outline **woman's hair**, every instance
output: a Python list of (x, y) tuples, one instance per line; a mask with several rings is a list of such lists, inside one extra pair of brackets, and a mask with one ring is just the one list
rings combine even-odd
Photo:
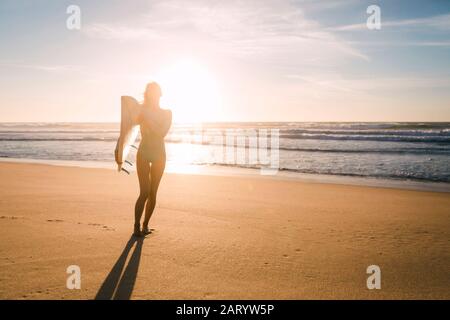
[(151, 82), (147, 84), (144, 94), (144, 104), (146, 104), (152, 100), (155, 100), (160, 98), (162, 94), (161, 88), (160, 87), (158, 83), (154, 82)]

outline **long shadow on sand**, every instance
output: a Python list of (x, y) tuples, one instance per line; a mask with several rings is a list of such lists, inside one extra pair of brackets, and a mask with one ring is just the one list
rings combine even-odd
[[(135, 283), (139, 266), (143, 242), (143, 238), (139, 238), (132, 236), (127, 243), (123, 251), (98, 291), (95, 298), (97, 300), (127, 300), (131, 297)], [(124, 271), (123, 271), (128, 256), (134, 244), (136, 243), (134, 250)]]

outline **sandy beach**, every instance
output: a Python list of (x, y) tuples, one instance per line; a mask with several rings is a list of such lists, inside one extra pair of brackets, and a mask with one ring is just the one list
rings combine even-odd
[[(0, 163), (0, 299), (309, 299), (450, 299), (450, 196), (444, 193), (313, 183), (257, 177), (238, 177), (167, 174), (162, 179), (157, 207), (150, 224), (156, 230), (142, 241), (131, 238), (134, 203), (138, 188), (136, 175), (119, 174), (112, 170), (54, 166), (38, 164)], [(366, 267), (374, 264), (380, 266), (382, 289), (369, 291), (366, 286)], [(66, 289), (66, 267), (77, 264), (81, 269), (81, 290)]]

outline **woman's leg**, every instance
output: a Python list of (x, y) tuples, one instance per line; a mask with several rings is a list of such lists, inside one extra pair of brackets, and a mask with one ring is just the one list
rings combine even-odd
[(141, 156), (138, 151), (136, 165), (137, 169), (137, 173), (139, 181), (140, 192), (139, 196), (136, 201), (135, 208), (135, 222), (134, 229), (135, 233), (139, 233), (140, 223), (140, 219), (141, 219), (145, 204), (149, 196), (150, 192), (150, 166), (148, 162)]
[(157, 192), (159, 187), (160, 181), (164, 172), (166, 159), (164, 158), (159, 161), (153, 162), (151, 166), (151, 173), (150, 192), (148, 197), (146, 206), (145, 211), (145, 216), (143, 224), (143, 229), (148, 229), (148, 224), (154, 210), (156, 204), (156, 200)]

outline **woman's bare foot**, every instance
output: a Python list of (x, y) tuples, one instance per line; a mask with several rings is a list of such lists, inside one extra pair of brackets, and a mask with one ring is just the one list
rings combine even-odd
[(143, 236), (143, 234), (140, 229), (140, 225), (135, 225), (134, 228), (133, 236), (139, 237)]
[(146, 235), (151, 234), (154, 229), (149, 229), (148, 226), (143, 226), (142, 230), (142, 234)]

